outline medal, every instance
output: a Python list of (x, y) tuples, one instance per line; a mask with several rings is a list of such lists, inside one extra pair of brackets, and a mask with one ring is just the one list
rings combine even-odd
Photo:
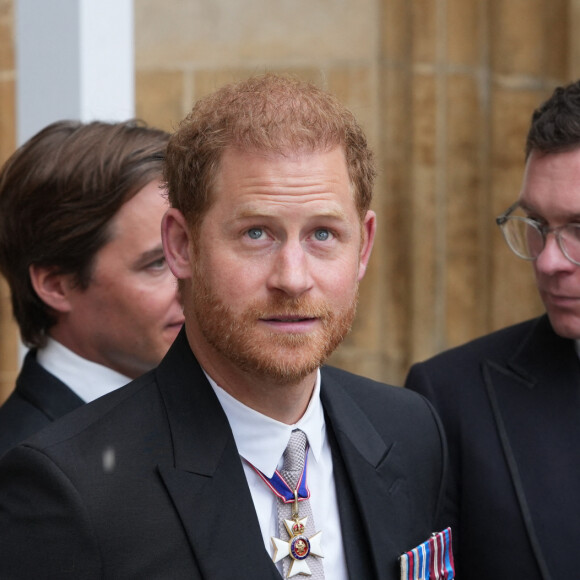
[(301, 518), (299, 514), (299, 502), (306, 500), (311, 496), (306, 484), (307, 458), (307, 453), (303, 469), (295, 489), (291, 488), (277, 469), (271, 479), (267, 477), (252, 465), (250, 465), (281, 501), (286, 504), (292, 503), (291, 519), (285, 519), (284, 524), (289, 536), (289, 540), (273, 537), (271, 539), (274, 549), (273, 562), (277, 563), (287, 557), (291, 558), (287, 578), (300, 574), (310, 576), (311, 572), (307, 562), (309, 556), (323, 557), (322, 542), (322, 532), (320, 531), (309, 537), (305, 533), (308, 516)]
[(292, 520), (284, 520), (284, 524), (290, 537), (288, 541), (273, 537), (271, 538), (274, 548), (273, 562), (276, 563), (284, 558), (289, 556), (292, 560), (289, 567), (287, 578), (300, 574), (307, 575), (312, 575), (310, 569), (306, 561), (309, 555), (323, 557), (321, 542), (322, 532), (319, 531), (309, 538), (304, 534), (306, 525), (307, 517), (299, 518), (298, 501), (298, 494), (295, 490), (295, 498), (292, 510)]

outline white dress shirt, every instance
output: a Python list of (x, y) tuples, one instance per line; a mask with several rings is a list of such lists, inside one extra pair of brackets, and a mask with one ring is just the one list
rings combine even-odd
[(37, 351), (37, 361), (42, 367), (60, 380), (65, 384), (86, 403), (90, 402), (128, 383), (131, 379), (109, 368), (81, 357), (51, 337), (48, 337), (46, 346)]
[[(324, 415), (320, 398), (320, 372), (318, 372), (315, 388), (306, 412), (296, 424), (290, 425), (279, 422), (244, 405), (221, 388), (206, 374), (222, 406), (230, 424), (239, 453), (243, 460), (244, 469), (256, 511), (266, 550), (273, 556), (272, 537), (278, 537), (276, 496), (248, 463), (268, 477), (272, 477), (276, 469), (282, 467), (282, 457), (293, 429), (301, 429), (307, 436), (310, 447), (308, 456), (307, 483), (310, 493), (310, 502), (316, 530), (322, 532), (323, 565), (326, 580), (348, 580), (333, 473), (332, 456), (326, 433)], [(277, 565), (282, 571), (282, 560)], [(236, 527), (232, 521), (232, 531)]]

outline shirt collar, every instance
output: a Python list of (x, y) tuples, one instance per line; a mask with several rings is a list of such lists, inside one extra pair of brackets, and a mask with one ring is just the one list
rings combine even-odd
[(280, 467), (282, 456), (290, 438), (291, 432), (295, 429), (301, 429), (307, 436), (311, 451), (316, 461), (320, 461), (324, 439), (325, 427), (324, 415), (320, 397), (320, 373), (318, 369), (314, 390), (306, 411), (296, 424), (292, 425), (285, 424), (260, 413), (248, 407), (229, 394), (215, 383), (212, 378), (206, 375), (224, 410), (230, 424), (239, 454), (248, 462), (268, 477), (272, 477), (276, 469)]
[(118, 388), (128, 383), (131, 379), (109, 368), (81, 357), (51, 337), (47, 337), (47, 345), (37, 351), (37, 362), (46, 370), (55, 376), (65, 384), (85, 402), (89, 402)]

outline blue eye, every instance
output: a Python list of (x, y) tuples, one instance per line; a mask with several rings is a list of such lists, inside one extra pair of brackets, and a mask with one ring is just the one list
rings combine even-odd
[(166, 262), (165, 257), (163, 257), (148, 264), (147, 268), (150, 269), (156, 270), (163, 269), (165, 266)]
[(320, 229), (316, 231), (314, 235), (317, 241), (325, 241), (329, 239), (330, 237), (330, 233), (328, 230), (324, 229)]
[(256, 240), (261, 238), (263, 234), (263, 230), (260, 228), (252, 228), (248, 230), (248, 236), (252, 239)]

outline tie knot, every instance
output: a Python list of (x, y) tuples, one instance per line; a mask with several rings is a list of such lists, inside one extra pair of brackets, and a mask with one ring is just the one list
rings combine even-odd
[(307, 439), (306, 434), (302, 431), (296, 428), (292, 433), (289, 441), (283, 455), (283, 461), (282, 474), (284, 478), (290, 486), (295, 487), (303, 470), (306, 456), (306, 447)]

